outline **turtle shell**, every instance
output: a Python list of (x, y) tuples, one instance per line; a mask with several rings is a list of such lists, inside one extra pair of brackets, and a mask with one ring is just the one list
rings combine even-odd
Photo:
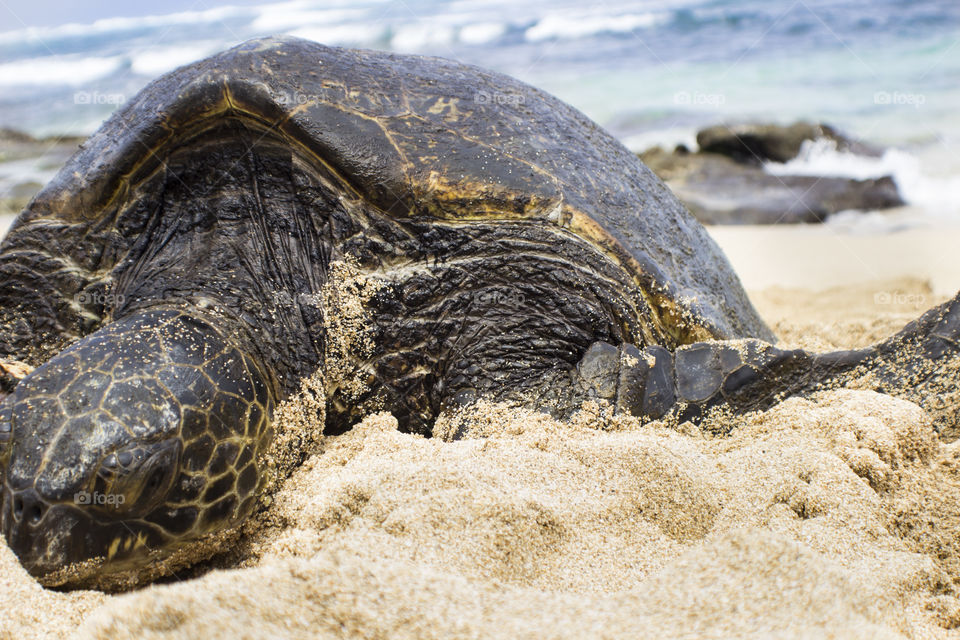
[[(248, 119), (297, 147), (365, 201), (391, 216), (446, 220), (523, 220), (562, 227), (585, 239), (631, 273), (653, 311), (658, 335), (670, 336), (675, 345), (705, 339), (774, 338), (749, 301), (736, 274), (716, 243), (659, 179), (635, 155), (583, 114), (553, 96), (507, 76), (445, 59), (330, 47), (294, 37), (257, 39), (161, 76), (115, 113), (34, 200), (13, 227), (44, 218), (52, 224), (107, 230), (114, 220), (118, 202), (163, 161), (164, 151), (189, 131), (225, 115)], [(73, 261), (91, 272), (109, 268), (104, 256), (78, 252)]]

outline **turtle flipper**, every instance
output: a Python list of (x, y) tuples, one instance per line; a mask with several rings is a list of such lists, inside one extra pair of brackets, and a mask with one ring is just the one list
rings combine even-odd
[(595, 342), (587, 351), (574, 371), (574, 391), (576, 396), (585, 399), (596, 399), (607, 400), (619, 412), (645, 417), (656, 418), (665, 414), (676, 404), (676, 387), (673, 374), (673, 356), (667, 349), (657, 346), (648, 347), (642, 351), (632, 344), (623, 344), (618, 347), (605, 342)]
[(850, 372), (870, 362), (875, 349), (815, 354), (800, 350), (784, 350), (762, 340), (746, 339), (735, 341), (716, 341), (695, 343), (681, 347), (672, 353), (660, 346), (650, 346), (641, 350), (629, 343), (618, 347), (604, 343), (594, 343), (584, 356), (575, 372), (582, 397), (608, 400), (618, 411), (647, 419), (659, 419), (672, 414), (682, 421), (699, 422), (709, 410), (723, 405), (738, 413), (764, 409), (789, 396), (811, 392), (835, 384), (840, 385), (850, 377)]
[[(760, 340), (700, 342), (680, 347), (671, 355), (658, 345), (642, 349), (639, 363), (618, 374), (622, 383), (613, 400), (621, 410), (649, 419), (657, 419), (673, 412), (680, 420), (699, 421), (710, 408), (724, 406), (736, 413), (765, 409), (789, 397), (833, 388), (850, 387), (871, 389), (917, 403), (929, 413), (938, 432), (946, 440), (956, 439), (960, 433), (960, 300), (959, 296), (930, 310), (889, 339), (867, 348), (818, 354), (800, 350), (785, 350)], [(636, 401), (653, 396), (658, 402)]]
[(960, 293), (952, 299), (926, 312), (895, 335), (871, 348), (869, 361), (855, 375), (861, 379), (859, 386), (869, 386), (879, 391), (904, 398), (918, 404), (928, 412), (942, 438), (949, 441), (960, 438)]
[(641, 350), (629, 343), (618, 347), (602, 342), (594, 343), (578, 365), (575, 373), (582, 396), (588, 399), (605, 399), (619, 411), (647, 419), (658, 419), (676, 411), (680, 419), (697, 420), (709, 409), (725, 402), (744, 408), (761, 403), (762, 398), (774, 395), (785, 369), (798, 369), (810, 357), (802, 352), (782, 350), (760, 340), (744, 340), (735, 342), (703, 342), (681, 347), (673, 353), (660, 346), (650, 346)]
[[(729, 342), (703, 342), (681, 347), (673, 354), (672, 371), (664, 370), (656, 380), (670, 380), (674, 385), (675, 404), (660, 415), (646, 413), (645, 417), (658, 418), (673, 410), (679, 419), (697, 422), (711, 409), (723, 405), (737, 413), (765, 409), (790, 396), (812, 392), (844, 380), (847, 373), (869, 359), (870, 350), (842, 351), (825, 354), (815, 354), (798, 349), (786, 350), (760, 340), (749, 339)], [(661, 368), (666, 369), (671, 365), (665, 361)]]

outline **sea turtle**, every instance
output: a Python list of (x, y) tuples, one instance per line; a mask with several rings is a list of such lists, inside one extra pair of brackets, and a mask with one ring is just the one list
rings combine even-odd
[[(548, 94), (506, 76), (444, 59), (335, 48), (293, 38), (257, 39), (160, 77), (115, 113), (21, 213), (0, 248), (0, 356), (9, 394), (0, 406), (3, 535), (24, 566), (45, 585), (132, 585), (173, 568), (182, 552), (240, 524), (252, 513), (265, 481), (274, 407), (328, 363), (332, 309), (323, 304), (323, 290), (351, 268), (377, 285), (364, 302), (368, 349), (341, 351), (340, 376), (325, 378), (326, 430), (341, 433), (367, 411), (387, 408), (408, 431), (428, 434), (440, 413), (485, 397), (532, 406), (567, 417), (588, 398), (645, 418), (695, 419), (715, 405), (741, 411), (768, 406), (781, 397), (855, 380), (920, 401), (952, 429), (954, 397), (938, 405), (936, 392), (957, 387), (935, 368), (954, 361), (959, 322), (955, 301), (931, 312), (889, 341), (871, 349), (822, 355), (778, 348), (721, 251), (664, 185), (630, 152), (582, 114)], [(37, 368), (20, 380), (16, 368), (21, 361)]]

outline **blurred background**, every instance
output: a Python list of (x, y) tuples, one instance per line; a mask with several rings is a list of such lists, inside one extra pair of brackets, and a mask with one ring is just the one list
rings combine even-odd
[[(730, 224), (826, 222), (832, 233), (888, 233), (906, 229), (960, 226), (960, 2), (953, 0), (649, 0), (597, 2), (586, 0), (297, 0), (288, 2), (191, 0), (137, 2), (0, 0), (0, 210), (18, 212), (87, 134), (152, 79), (175, 68), (255, 36), (287, 33), (328, 44), (441, 56), (502, 71), (546, 90), (584, 111), (646, 159), (704, 222)], [(705, 155), (703, 130), (721, 124), (721, 133), (760, 135), (760, 143), (798, 134), (781, 129), (753, 131), (731, 128), (736, 122), (784, 126), (803, 120), (815, 127), (787, 156), (767, 155), (755, 143), (738, 156), (720, 141)]]

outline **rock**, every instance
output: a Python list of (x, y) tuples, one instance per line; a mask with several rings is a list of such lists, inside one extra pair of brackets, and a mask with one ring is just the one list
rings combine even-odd
[(701, 152), (715, 153), (729, 157), (738, 162), (749, 164), (758, 165), (765, 161), (786, 162), (794, 158), (798, 155), (803, 142), (824, 138), (836, 142), (838, 150), (869, 156), (880, 156), (882, 151), (872, 146), (849, 138), (828, 125), (798, 122), (790, 125), (761, 124), (717, 125), (701, 130), (697, 135), (697, 142)]
[(7, 143), (15, 143), (26, 144), (39, 142), (29, 134), (17, 130), (4, 127), (0, 127), (0, 144)]
[(708, 224), (762, 224), (822, 222), (831, 215), (843, 210), (872, 210), (904, 205), (891, 176), (865, 180), (830, 177), (802, 176), (778, 176), (767, 173), (759, 166), (739, 163), (727, 156), (715, 153), (678, 153), (656, 148), (640, 154), (641, 159), (658, 174), (701, 222)]
[[(85, 138), (75, 136), (53, 136), (37, 138), (27, 133), (12, 129), (0, 127), (0, 216), (13, 215), (18, 214), (27, 205), (34, 195), (56, 172), (77, 149)], [(5, 225), (0, 230), (0, 238), (5, 233)]]
[(822, 139), (832, 140), (840, 151), (874, 157), (881, 155), (882, 150), (846, 137), (828, 125), (798, 122), (788, 126), (769, 124), (719, 125), (701, 130), (696, 136), (700, 149), (694, 153), (681, 144), (671, 152), (658, 147), (643, 152), (640, 157), (676, 194), (701, 222), (709, 224), (762, 224), (822, 222), (831, 215), (844, 210), (876, 210), (905, 205), (891, 176), (860, 180), (838, 177), (774, 175), (762, 168), (765, 162), (787, 162), (798, 155), (804, 142)]

